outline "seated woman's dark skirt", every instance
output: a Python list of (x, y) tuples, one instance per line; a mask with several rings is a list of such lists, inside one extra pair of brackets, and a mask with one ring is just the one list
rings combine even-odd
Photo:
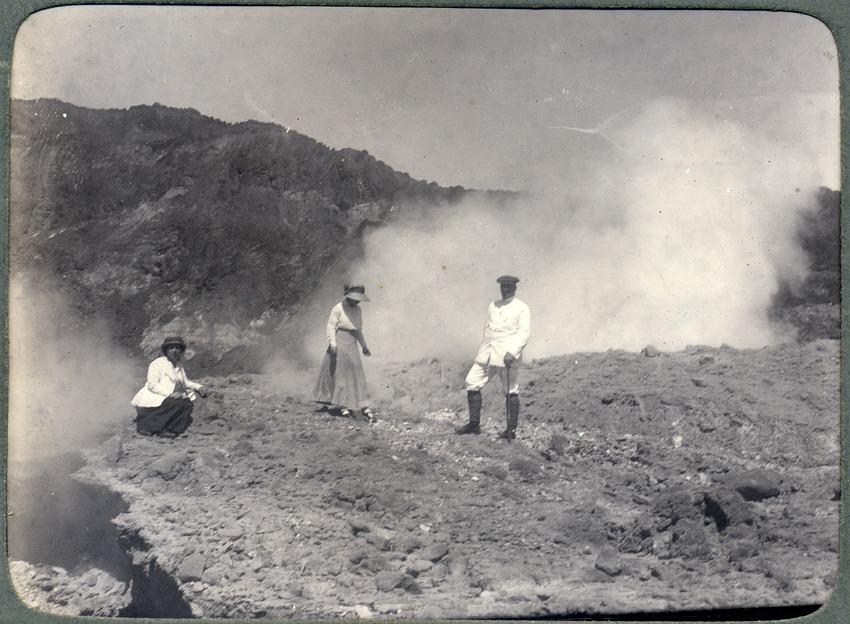
[(159, 407), (141, 407), (137, 408), (136, 426), (139, 433), (150, 435), (176, 436), (184, 433), (193, 420), (191, 416), (193, 405), (192, 401), (187, 398), (176, 399), (167, 397)]

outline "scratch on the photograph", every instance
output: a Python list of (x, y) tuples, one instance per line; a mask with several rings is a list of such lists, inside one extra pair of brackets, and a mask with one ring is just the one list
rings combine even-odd
[(550, 126), (549, 129), (555, 129), (579, 132), (589, 134), (597, 134), (607, 141), (611, 145), (621, 151), (628, 156), (633, 157), (633, 155), (621, 145), (615, 141), (601, 130), (601, 126), (590, 129), (586, 128), (558, 126), (560, 127)]
[[(264, 109), (259, 106), (253, 99), (252, 95), (250, 91), (246, 91), (244, 94), (243, 99), (246, 105), (247, 105), (253, 110), (270, 121), (275, 121), (275, 117), (270, 113)], [(288, 133), (290, 130), (290, 126), (286, 126), (286, 132)]]
[(360, 131), (354, 136), (361, 137), (369, 135), (374, 134), (378, 131), (378, 127), (368, 128), (366, 123), (362, 123)]
[(600, 136), (614, 147), (631, 157), (635, 157), (632, 153), (609, 136), (604, 129), (608, 126), (618, 117), (630, 109), (636, 108), (640, 105), (627, 107), (618, 111), (607, 118), (597, 126), (592, 128), (586, 128), (571, 126), (548, 126), (549, 129), (555, 129), (571, 131), (589, 134), (596, 134)]

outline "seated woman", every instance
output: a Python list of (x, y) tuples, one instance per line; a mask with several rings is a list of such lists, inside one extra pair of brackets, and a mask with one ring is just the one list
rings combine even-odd
[(134, 397), (130, 403), (137, 409), (136, 423), (138, 432), (143, 435), (156, 435), (173, 438), (185, 432), (193, 420), (191, 416), (196, 395), (205, 398), (208, 394), (202, 385), (189, 380), (180, 362), (187, 348), (181, 337), (167, 337), (161, 347), (163, 355), (156, 359), (149, 365), (146, 384)]

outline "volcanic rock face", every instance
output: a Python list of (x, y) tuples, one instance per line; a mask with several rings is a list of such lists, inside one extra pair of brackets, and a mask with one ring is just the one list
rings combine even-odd
[[(503, 399), (486, 387), (481, 436), (456, 436), (452, 430), (466, 419), (462, 381), (465, 363), (429, 360), (401, 365), (372, 363), (368, 371), (380, 413), (372, 425), (317, 410), (307, 396), (282, 391), (280, 378), (248, 374), (205, 379), (216, 394), (198, 407), (188, 435), (172, 440), (138, 437), (130, 424), (89, 455), (77, 478), (120, 492), (129, 508), (115, 519), (135, 563), (134, 602), (124, 613), (216, 617), (521, 617), (818, 604), (827, 601), (836, 576), (838, 540), (838, 341), (822, 341), (752, 350), (698, 347), (653, 356), (615, 351), (550, 358), (527, 363), (518, 440), (496, 440), (504, 424)], [(307, 374), (299, 385), (309, 389), (312, 379)]]
[[(447, 188), (410, 178), (359, 150), (334, 150), (310, 138), (277, 125), (254, 122), (228, 124), (197, 113), (154, 105), (121, 110), (92, 110), (52, 100), (15, 101), (12, 106), (11, 172), (11, 271), (25, 271), (54, 281), (82, 318), (107, 318), (118, 342), (130, 353), (154, 354), (164, 333), (181, 333), (191, 344), (210, 371), (228, 351), (256, 347), (295, 315), (306, 294), (314, 293), (325, 276), (361, 255), (363, 230), (389, 221), (402, 203), (413, 211), (456, 202), (472, 193), (459, 187)], [(506, 194), (488, 193), (493, 203)]]

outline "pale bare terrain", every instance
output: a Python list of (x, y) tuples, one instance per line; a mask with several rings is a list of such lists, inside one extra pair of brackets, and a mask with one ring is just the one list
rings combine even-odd
[[(543, 359), (525, 364), (519, 437), (512, 444), (495, 438), (504, 425), (504, 402), (496, 386), (485, 389), (481, 436), (456, 436), (452, 430), (466, 420), (465, 395), (460, 389), (467, 363), (431, 360), (402, 364), (367, 362), (367, 371), (380, 413), (372, 425), (320, 411), (308, 400), (312, 374), (236, 375), (205, 379), (216, 393), (198, 406), (188, 435), (172, 440), (142, 438), (130, 424), (87, 454), (87, 464), (74, 478), (119, 492), (128, 508), (114, 520), (133, 561), (134, 577), (122, 595), (102, 570), (80, 587), (103, 586), (101, 614), (225, 617), (337, 617), (416, 618), (527, 617), (612, 614), (824, 603), (834, 586), (838, 553), (839, 457), (839, 341), (823, 340), (754, 350), (696, 347), (673, 353), (608, 351)], [(59, 607), (55, 574), (35, 567), (16, 582), (30, 592), (28, 601), (50, 611), (74, 611), (66, 579)], [(92, 610), (91, 593), (79, 592), (78, 600)]]

